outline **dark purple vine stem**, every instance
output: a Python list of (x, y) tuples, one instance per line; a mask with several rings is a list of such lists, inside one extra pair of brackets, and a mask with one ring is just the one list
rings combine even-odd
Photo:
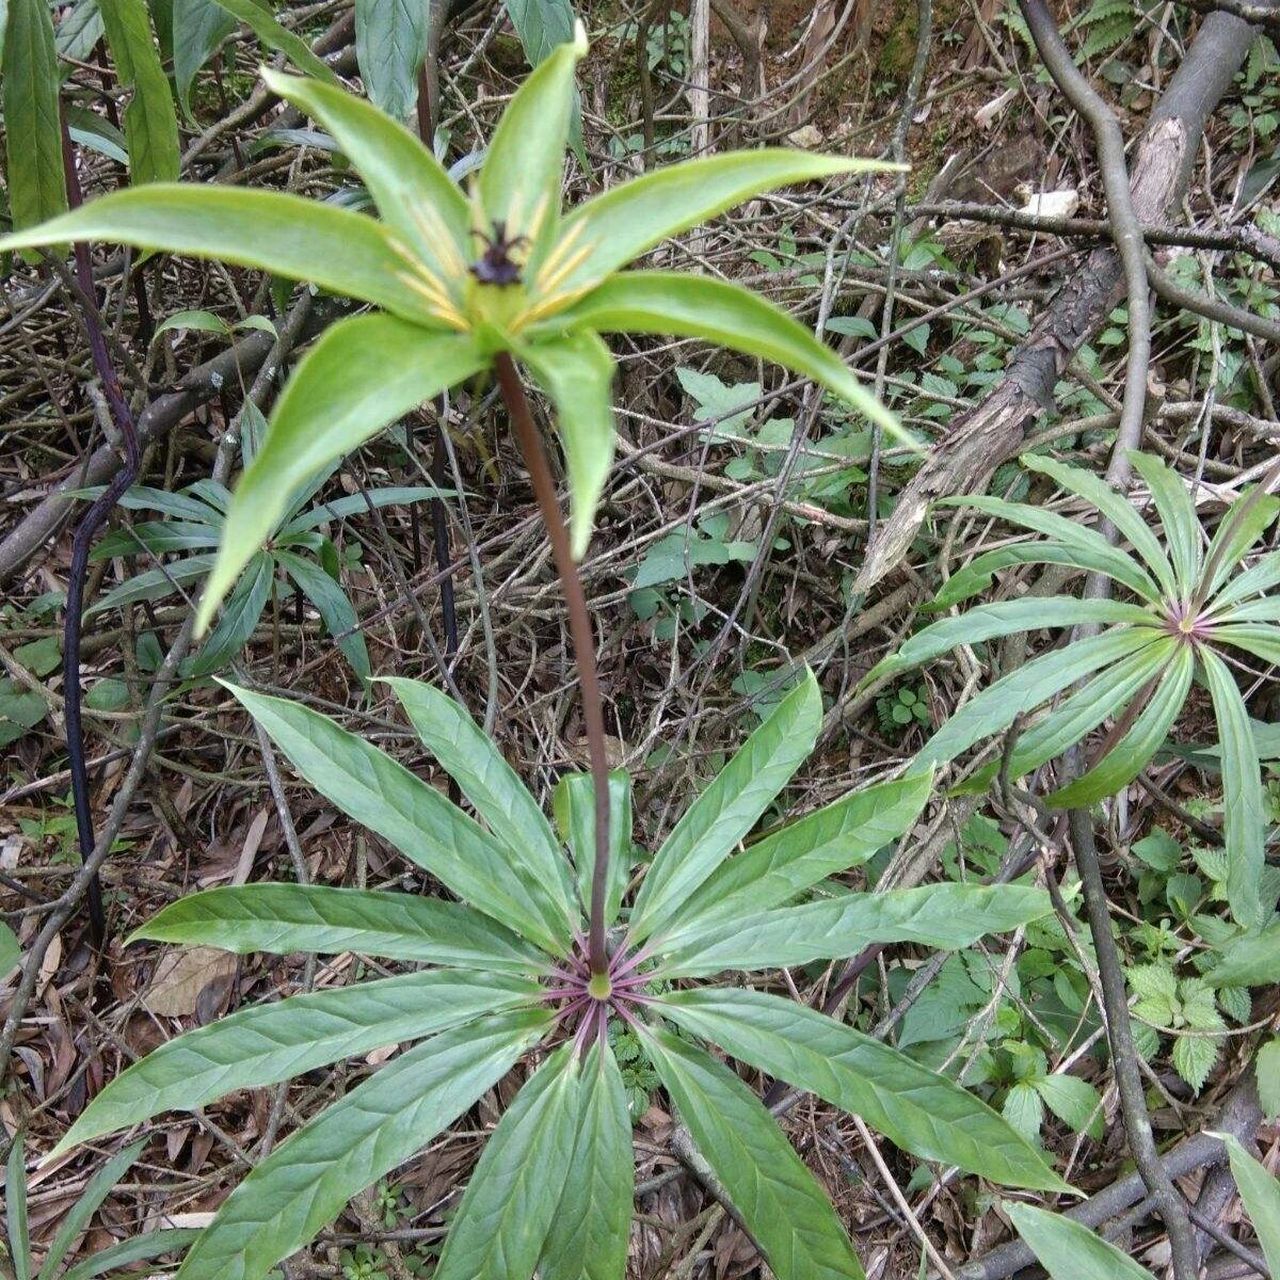
[[(92, 502), (74, 531), (64, 619), (63, 656), (64, 719), (79, 851), (82, 864), (90, 860), (95, 844), (81, 714), (81, 673), (80, 648), (85, 585), (89, 555), (95, 537), (122, 494), (136, 481), (140, 466), (140, 454), (134, 422), (110, 358), (100, 316), (96, 306), (89, 245), (78, 241), (73, 248), (80, 307), (94, 365), (113, 421), (121, 439), (126, 461), (101, 495)], [(87, 895), (91, 940), (100, 949), (106, 939), (106, 920), (100, 878), (95, 874), (88, 884)], [(64, 119), (62, 123), (62, 141), (68, 203), (74, 209), (83, 202), (71, 139)]]

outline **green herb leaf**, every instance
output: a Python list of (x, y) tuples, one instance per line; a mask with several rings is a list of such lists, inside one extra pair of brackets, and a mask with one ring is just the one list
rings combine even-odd
[[(445, 280), (463, 277), (470, 252), (469, 209), (464, 195), (432, 153), (412, 133), (363, 100), (330, 85), (288, 76), (263, 68), (262, 79), (275, 92), (319, 122), (358, 169), (384, 223), (409, 244)], [(379, 94), (392, 91), (385, 84), (379, 90), (383, 69), (375, 69), (364, 79), (372, 98), (380, 107)], [(378, 12), (395, 7), (401, 22), (411, 21), (399, 0), (377, 0)], [(426, 12), (427, 6), (409, 5), (407, 10)]]
[(560, 1205), (554, 1217), (539, 1266), (540, 1280), (624, 1280), (633, 1207), (634, 1160), (631, 1120), (621, 1073), (608, 1042), (591, 1048), (582, 1069), (577, 1136)]
[(395, 120), (402, 121), (415, 105), (418, 94), (418, 72), (426, 55), (431, 6), (394, 0), (355, 0), (356, 57), (365, 88), (371, 101)]
[(660, 1028), (645, 1036), (644, 1046), (700, 1152), (716, 1174), (740, 1218), (761, 1249), (778, 1280), (865, 1280), (865, 1274), (828, 1198), (758, 1099), (733, 1073), (700, 1050)]
[[(589, 772), (564, 775), (557, 784), (553, 796), (553, 811), (562, 836), (572, 852), (577, 875), (577, 892), (584, 911), (589, 910), (594, 873), (595, 847), (594, 816), (594, 782)], [(616, 920), (633, 862), (631, 779), (624, 770), (616, 770), (609, 773), (609, 860), (604, 921), (608, 927)]]
[(714, 988), (676, 992), (661, 998), (661, 1012), (685, 1030), (721, 1046), (735, 1058), (858, 1116), (901, 1148), (922, 1158), (952, 1165), (1008, 1185), (1057, 1191), (1068, 1189), (1031, 1144), (979, 1098), (888, 1045), (792, 1001), (747, 989)]
[(317, 471), (337, 461), (388, 424), (442, 390), (476, 372), (484, 362), (469, 335), (437, 333), (386, 315), (367, 315), (347, 319), (329, 327), (294, 372), (274, 408), (266, 441), (238, 484), (227, 518), (224, 540), (197, 612), (197, 633), (207, 626), (221, 597), (287, 513), (291, 494)]
[(813, 748), (821, 722), (821, 694), (812, 672), (807, 671), (803, 679), (753, 733), (726, 766), (690, 806), (657, 852), (641, 886), (631, 917), (631, 934), (638, 942), (677, 919), (682, 905), (746, 834)]
[(265, 1086), (335, 1062), (459, 1026), (483, 1015), (535, 1001), (539, 987), (533, 979), (441, 971), (407, 974), (348, 987), (298, 995), (244, 1009), (166, 1043), (116, 1077), (96, 1096), (56, 1147), (59, 1152), (104, 1134), (135, 1125), (168, 1110), (194, 1110), (232, 1091)]
[[(371, 218), (286, 193), (209, 184), (157, 184), (109, 194), (42, 224), (0, 238), (0, 251), (57, 244), (73, 240), (100, 240), (145, 249), (221, 260), (312, 283), (377, 305), (424, 326), (442, 327), (433, 310), (406, 280), (415, 268), (387, 231)], [(382, 377), (399, 365), (388, 356), (374, 366)], [(348, 371), (353, 375), (367, 364), (353, 356)]]
[(1177, 647), (1167, 665), (1152, 676), (1160, 680), (1146, 707), (1140, 712), (1132, 725), (1099, 762), (1078, 779), (1047, 797), (1048, 803), (1057, 808), (1085, 807), (1119, 791), (1137, 776), (1163, 744), (1170, 729), (1185, 703), (1195, 665), (1194, 654), (1190, 646), (1184, 644)]
[(690, 898), (672, 924), (682, 930), (692, 927), (701, 929), (717, 923), (782, 906), (813, 885), (865, 861), (884, 846), (904, 833), (916, 819), (932, 791), (933, 775), (928, 771), (853, 793), (785, 827), (722, 863)]
[(148, 9), (144, 0), (97, 0), (115, 65), (122, 83), (133, 90), (133, 97), (125, 109), (124, 118), (132, 184), (178, 180), (180, 160), (177, 120), (169, 84), (153, 39)]
[(1019, 1233), (1054, 1280), (1154, 1280), (1152, 1274), (1081, 1224), (1063, 1215), (1020, 1204), (1009, 1203), (1004, 1207)]
[(736, 285), (710, 278), (655, 271), (634, 271), (605, 281), (569, 310), (548, 321), (545, 328), (553, 331), (565, 326), (583, 326), (603, 332), (647, 333), (697, 338), (769, 360), (811, 378), (910, 447), (917, 447), (892, 413), (864, 388), (834, 350), (818, 340), (812, 332), (764, 299)]
[(380, 682), (389, 685), (400, 701), (417, 733), (494, 834), (508, 847), (519, 871), (529, 882), (543, 887), (556, 901), (566, 937), (577, 918), (566, 861), (556, 836), (537, 802), (502, 755), (495, 743), (455, 700), (423, 682), (400, 678), (387, 678)]
[(278, 1262), (292, 1253), (336, 1217), (348, 1199), (409, 1158), (501, 1079), (525, 1050), (549, 1030), (551, 1016), (541, 1011), (500, 1015), (437, 1035), (394, 1059), (294, 1134), (257, 1165), (230, 1195), (188, 1253), (180, 1272), (184, 1280), (259, 1280)]
[(1167, 546), (1172, 559), (1176, 579), (1183, 600), (1190, 600), (1198, 581), (1202, 563), (1201, 525), (1193, 503), (1181, 479), (1167, 464), (1154, 456), (1131, 450), (1128, 456), (1133, 466), (1148, 486), (1165, 532)]
[(545, 966), (545, 957), (497, 922), (465, 905), (403, 893), (312, 885), (263, 883), (215, 888), (190, 894), (167, 906), (132, 933), (127, 941), (148, 940), (209, 946), (242, 955), (260, 951), (283, 955), (298, 952), (334, 954), (351, 951), (362, 955), (510, 974), (528, 974)]
[(561, 284), (562, 289), (576, 291), (592, 287), (657, 244), (763, 192), (797, 183), (870, 171), (893, 171), (894, 164), (776, 148), (726, 153), (667, 166), (617, 186), (585, 202), (565, 219), (561, 238), (577, 252), (588, 251)]
[(245, 706), (299, 772), (311, 785), (348, 815), (393, 843), (400, 851), (478, 909), (557, 955), (564, 954), (564, 923), (546, 889), (518, 875), (506, 849), (449, 800), (379, 749), (305, 706), (226, 685), (230, 692)]
[(287, 550), (277, 548), (273, 554), (295, 584), (316, 608), (329, 635), (338, 638), (338, 645), (362, 683), (371, 677), (371, 668), (366, 645), (355, 610), (350, 600), (339, 584), (315, 563)]
[(1262, 792), (1258, 759), (1246, 708), (1229, 667), (1210, 647), (1201, 646), (1199, 656), (1212, 699), (1215, 718), (1221, 736), (1225, 850), (1228, 861), (1227, 898), (1233, 917), (1248, 930), (1261, 922), (1260, 880), (1264, 864)]
[(585, 555), (590, 539), (596, 509), (607, 480), (616, 444), (611, 390), (616, 368), (607, 347), (595, 333), (584, 331), (519, 347), (521, 358), (529, 365), (554, 405), (556, 426), (565, 455), (571, 496), (570, 538), (573, 556), (579, 560)]
[(569, 1168), (578, 1128), (581, 1065), (570, 1042), (553, 1054), (522, 1088), (488, 1140), (452, 1224), (433, 1280), (473, 1280), (477, 1277), (532, 1276), (557, 1207)]
[(944, 883), (877, 894), (851, 894), (833, 901), (790, 907), (750, 916), (706, 930), (693, 929), (663, 944), (663, 976), (707, 976), (729, 969), (756, 970), (804, 964), (814, 960), (851, 955), (870, 943), (911, 941), (938, 948), (959, 949), (970, 945), (985, 934), (1010, 930), (1052, 913), (1051, 901), (1043, 890), (1011, 885), (988, 886)]
[[(65, 211), (67, 203), (59, 111), (60, 80), (50, 8), (43, 0), (9, 0), (6, 32), (1, 38), (3, 58), (0, 88), (7, 138), (15, 140), (7, 148), (8, 205), (13, 227), (19, 232)], [(32, 245), (55, 245), (74, 237), (58, 236), (32, 241)], [(0, 253), (17, 246), (0, 237)]]
[(1253, 1224), (1267, 1264), (1273, 1274), (1280, 1274), (1280, 1184), (1255, 1157), (1247, 1152), (1237, 1138), (1226, 1133), (1214, 1135), (1221, 1138), (1226, 1148), (1231, 1170), (1245, 1207)]

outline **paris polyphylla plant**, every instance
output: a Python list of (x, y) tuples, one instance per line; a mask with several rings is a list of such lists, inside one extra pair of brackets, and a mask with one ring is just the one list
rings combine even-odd
[(1065, 1190), (1036, 1149), (977, 1097), (894, 1049), (825, 1014), (744, 985), (697, 986), (692, 981), (737, 969), (746, 973), (847, 955), (875, 942), (958, 948), (1048, 914), (1050, 899), (1036, 887), (941, 884), (906, 890), (814, 896), (815, 886), (865, 860), (913, 824), (932, 789), (926, 774), (856, 792), (735, 852), (814, 745), (821, 721), (821, 693), (808, 673), (685, 812), (655, 854), (632, 899), (630, 787), (623, 773), (611, 776), (612, 839), (605, 894), (609, 957), (604, 980), (593, 970), (584, 932), (594, 873), (590, 777), (564, 778), (555, 798), (564, 844), (494, 744), (457, 703), (419, 681), (388, 680), (415, 729), (486, 825), (374, 746), (304, 706), (241, 689), (231, 689), (302, 776), (336, 806), (392, 844), (462, 901), (320, 886), (257, 884), (197, 892), (164, 909), (134, 936), (243, 952), (350, 952), (432, 967), (248, 1008), (169, 1042), (110, 1082), (79, 1118), (57, 1150), (171, 1110), (199, 1108), (236, 1089), (265, 1086), (348, 1057), (418, 1040), (281, 1143), (233, 1191), (186, 1257), (179, 1280), (257, 1280), (334, 1219), (350, 1197), (410, 1159), (530, 1053), (542, 1059), (491, 1135), (455, 1216), (433, 1280), (594, 1280), (620, 1280), (625, 1271), (634, 1179), (629, 1114), (608, 1031), (615, 1018), (634, 1032), (698, 1147), (780, 1280), (835, 1280), (864, 1274), (828, 1199), (753, 1091), (697, 1042), (713, 1043), (741, 1062), (860, 1115), (902, 1149), (1012, 1186)]

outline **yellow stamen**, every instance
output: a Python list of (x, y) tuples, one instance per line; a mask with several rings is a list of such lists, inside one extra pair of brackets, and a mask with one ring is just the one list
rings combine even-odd
[(518, 327), (522, 329), (550, 314), (554, 314), (567, 308), (582, 297), (592, 292), (595, 286), (593, 282), (563, 293), (543, 298), (518, 318)]
[(536, 283), (541, 281), (547, 275), (555, 271), (558, 263), (562, 261), (572, 247), (581, 236), (585, 227), (585, 223), (580, 221), (572, 226), (553, 247), (542, 262), (538, 272)]
[(449, 229), (433, 205), (415, 206), (411, 210), (411, 217), (427, 241), (430, 248), (446, 270), (456, 275), (462, 275), (467, 267), (459, 252)]
[(530, 242), (536, 240), (549, 208), (550, 200), (549, 193), (544, 192), (535, 207), (527, 229), (525, 232)]
[(460, 332), (467, 332), (470, 327), (463, 316), (447, 299), (443, 299), (439, 293), (433, 290), (417, 275), (407, 272), (396, 272), (396, 278), (409, 289), (427, 301), (429, 314), (439, 319)]
[(557, 269), (551, 273), (539, 272), (537, 292), (550, 295), (580, 266), (591, 256), (599, 242), (592, 242), (582, 246)]

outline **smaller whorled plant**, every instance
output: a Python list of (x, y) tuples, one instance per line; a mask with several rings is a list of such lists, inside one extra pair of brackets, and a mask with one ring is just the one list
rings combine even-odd
[(898, 1051), (831, 1017), (742, 985), (697, 986), (689, 980), (846, 956), (875, 941), (958, 948), (1049, 913), (1048, 895), (1030, 886), (942, 884), (877, 894), (840, 892), (791, 906), (826, 879), (862, 862), (913, 824), (932, 787), (925, 774), (857, 791), (734, 852), (812, 748), (821, 722), (821, 694), (808, 673), (682, 815), (630, 896), (631, 798), (625, 774), (611, 776), (613, 857), (606, 863), (607, 970), (593, 972), (584, 932), (594, 873), (590, 778), (562, 780), (554, 805), (575, 861), (496, 746), (455, 702), (419, 681), (388, 680), (414, 727), (485, 825), (377, 748), (303, 705), (232, 688), (300, 774), (341, 810), (385, 838), (464, 902), (387, 892), (284, 884), (235, 886), (193, 894), (162, 910), (134, 937), (278, 954), (353, 952), (431, 967), (249, 1008), (173, 1040), (121, 1074), (90, 1103), (57, 1150), (172, 1110), (198, 1108), (233, 1090), (267, 1085), (350, 1056), (418, 1040), (277, 1146), (234, 1190), (184, 1259), (180, 1280), (256, 1280), (333, 1220), (352, 1196), (414, 1155), (532, 1051), (541, 1059), (491, 1135), (453, 1219), (433, 1280), (608, 1280), (622, 1280), (627, 1254), (634, 1170), (628, 1103), (609, 1035), (616, 1022), (633, 1032), (702, 1154), (780, 1280), (846, 1280), (864, 1273), (830, 1203), (753, 1091), (697, 1041), (715, 1043), (734, 1058), (863, 1117), (902, 1149), (1015, 1187), (1066, 1189), (1035, 1149), (981, 1099)]
[[(1087, 770), (1046, 798), (1051, 807), (1084, 807), (1116, 793), (1135, 778), (1163, 745), (1198, 676), (1208, 688), (1221, 741), (1228, 902), (1234, 918), (1247, 930), (1261, 923), (1259, 884), (1263, 863), (1263, 816), (1260, 768), (1244, 701), (1224, 654), (1233, 649), (1275, 665), (1280, 659), (1280, 598), (1267, 594), (1280, 580), (1280, 553), (1270, 552), (1241, 568), (1280, 507), (1261, 486), (1232, 503), (1209, 541), (1182, 480), (1160, 460), (1135, 452), (1131, 462), (1147, 487), (1164, 536), (1162, 542), (1138, 508), (1094, 473), (1033, 454), (1020, 461), (1084, 501), (1114, 526), (1131, 550), (1112, 545), (1100, 530), (1033, 505), (1017, 504), (987, 495), (945, 499), (1045, 536), (982, 553), (951, 578), (931, 604), (946, 609), (988, 588), (997, 571), (1015, 564), (1054, 564), (1105, 576), (1132, 600), (1032, 595), (981, 605), (926, 626), (867, 674), (865, 685), (927, 663), (956, 647), (1032, 630), (1093, 625), (1100, 629), (1039, 657), (988, 686), (948, 719), (916, 756), (917, 767), (933, 769), (1038, 710), (1044, 713), (1021, 727), (1006, 760), (978, 774), (974, 785), (985, 786), (999, 768), (1015, 779), (1057, 758), (1109, 720)], [(1054, 706), (1054, 698), (1078, 682), (1082, 683)]]
[[(341, 584), (341, 555), (323, 526), (381, 507), (419, 502), (454, 494), (431, 486), (391, 486), (326, 500), (313, 501), (335, 470), (331, 463), (287, 495), (283, 510), (259, 550), (244, 565), (218, 621), (199, 652), (185, 664), (184, 674), (198, 676), (225, 669), (252, 635), (282, 575), (314, 606), (327, 633), (338, 638), (338, 647), (362, 682), (371, 678), (370, 659), (355, 608)], [(127, 490), (118, 501), (126, 509), (159, 513), (168, 519), (142, 521), (113, 531), (95, 547), (90, 560), (148, 555), (157, 567), (136, 573), (93, 605), (85, 617), (138, 602), (163, 600), (206, 578), (225, 530), (232, 494), (217, 480), (203, 478), (177, 494), (140, 485)], [(241, 418), (241, 454), (246, 467), (251, 465), (264, 439), (266, 422), (247, 407)], [(160, 564), (160, 557), (177, 554), (180, 558)]]

